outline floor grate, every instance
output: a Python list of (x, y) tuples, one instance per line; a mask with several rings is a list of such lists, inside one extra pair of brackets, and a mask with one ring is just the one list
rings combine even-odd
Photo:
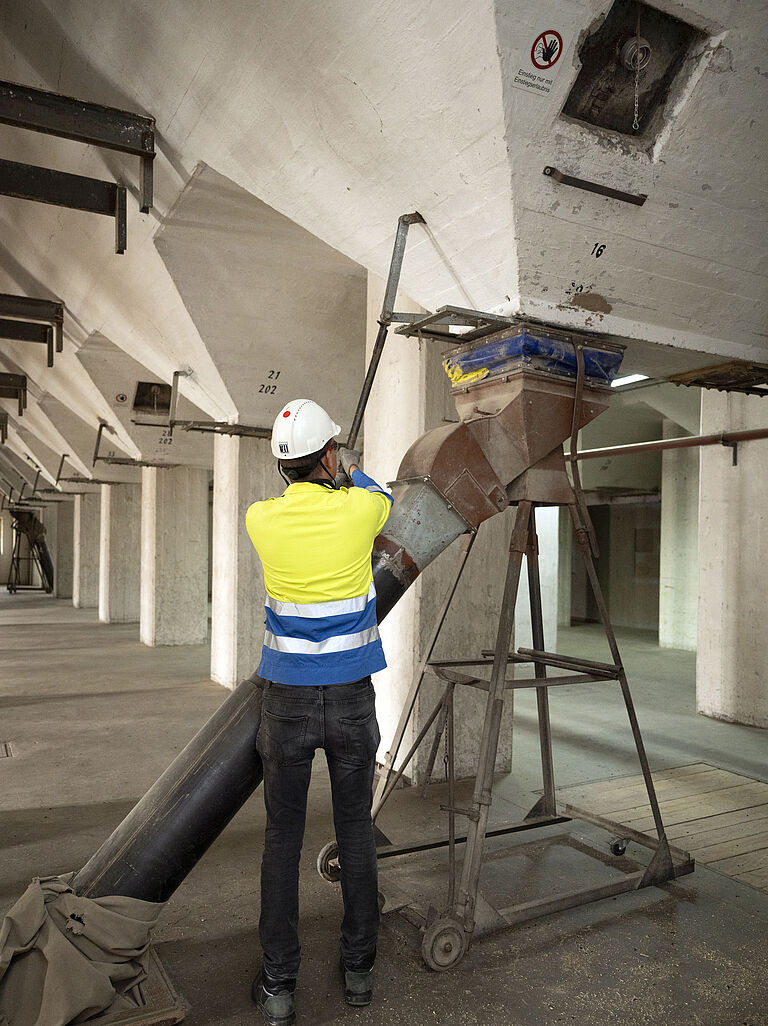
[(13, 757), (13, 752), (12, 747), (10, 742), (0, 742), (0, 758)]

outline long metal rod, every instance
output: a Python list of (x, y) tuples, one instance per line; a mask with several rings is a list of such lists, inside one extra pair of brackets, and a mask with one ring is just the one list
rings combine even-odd
[[(571, 821), (571, 817), (564, 815), (558, 815), (550, 817), (536, 817), (502, 827), (487, 830), (485, 836), (491, 838), (537, 829), (546, 826), (563, 824)], [(376, 854), (377, 860), (381, 860), (419, 852), (448, 847), (450, 842), (449, 836), (425, 841), (420, 841), (405, 845), (392, 845), (378, 848)], [(467, 834), (456, 835), (454, 839), (456, 845), (466, 843)]]
[[(546, 687), (538, 687), (536, 692), (544, 800), (542, 812), (551, 815), (555, 813), (555, 792), (551, 729), (548, 700), (548, 692)], [(538, 560), (538, 545), (535, 522), (535, 511), (532, 506), (530, 515), (528, 550), (526, 559), (528, 576), (533, 647), (538, 651), (545, 651), (541, 590)], [(547, 664), (537, 660), (533, 663), (535, 679), (547, 680)]]
[(586, 669), (603, 673), (607, 676), (615, 677), (621, 668), (610, 664), (543, 651), (538, 651), (521, 647), (518, 651), (518, 655), (528, 657), (527, 661), (532, 661), (536, 658), (550, 666), (567, 669)]
[(399, 219), (381, 314), (379, 320), (379, 328), (348, 438), (346, 447), (354, 449), (358, 438), (368, 400), (371, 392), (386, 340), (388, 327), (391, 322), (400, 277), (408, 230), (412, 223), (424, 223), (423, 217), (417, 212), (401, 215)]
[(449, 873), (448, 907), (453, 908), (455, 900), (456, 886), (456, 858), (455, 801), (455, 753), (454, 688), (450, 687), (447, 696), (447, 714), (446, 733), (448, 769), (448, 839)]
[(575, 455), (575, 460), (590, 459), (672, 449), (718, 445), (730, 445), (742, 442), (768, 438), (768, 428), (728, 432), (724, 432), (695, 436), (656, 440), (578, 451)]
[(372, 818), (374, 822), (384, 802), (384, 794), (398, 754), (430, 658), (477, 534), (466, 534), (463, 541), (454, 577), (448, 589), (441, 609), (402, 710), (390, 749), (386, 754), (384, 767), (376, 790), (372, 812)]
[(443, 707), (437, 722), (429, 755), (425, 769), (424, 778), (421, 790), (421, 796), (425, 797), (430, 784), (440, 745), (446, 726), (448, 714), (448, 704), (447, 697), (448, 691), (453, 686), (449, 683), (445, 691), (445, 699)]
[(373, 820), (394, 790), (416, 752), (443, 708), (445, 703), (445, 695), (436, 704), (428, 717), (419, 733), (404, 758), (401, 765), (395, 773), (388, 778), (388, 782), (379, 802), (372, 815)]
[(577, 372), (573, 404), (571, 431), (568, 457), (573, 483), (573, 490), (576, 504), (575, 508), (580, 522), (580, 527), (587, 535), (592, 556), (596, 559), (600, 554), (594, 529), (583, 492), (577, 460), (578, 454), (578, 433), (581, 421), (582, 403), (582, 398), (585, 376), (585, 366), (582, 343), (574, 339), (572, 343), (575, 355), (577, 367)]

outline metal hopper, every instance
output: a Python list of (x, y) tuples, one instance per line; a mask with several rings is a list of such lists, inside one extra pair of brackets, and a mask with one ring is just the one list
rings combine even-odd
[[(610, 383), (621, 363), (623, 347), (585, 336), (570, 337), (548, 329), (546, 335), (523, 323), (455, 349), (444, 361), (459, 417), (458, 423), (441, 426), (420, 437), (404, 455), (396, 481), (390, 485), (396, 501), (384, 533), (376, 540), (373, 563), (380, 621), (426, 566), (458, 536), (473, 529), (520, 498), (537, 498), (529, 493), (539, 481), (543, 498), (554, 499), (552, 489), (562, 488), (564, 463), (562, 444), (572, 433), (577, 367), (575, 344), (582, 348), (586, 376), (576, 417), (581, 428), (606, 409), (610, 400)], [(527, 471), (524, 485), (519, 479)]]

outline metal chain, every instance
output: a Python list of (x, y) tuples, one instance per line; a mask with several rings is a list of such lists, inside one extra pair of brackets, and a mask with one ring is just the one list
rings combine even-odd
[(640, 47), (641, 43), (640, 38), (640, 5), (638, 2), (637, 11), (636, 36), (635, 71), (634, 98), (634, 107), (633, 130), (636, 131), (640, 128), (639, 107), (639, 90), (640, 68)]
[(447, 694), (446, 697), (446, 718), (443, 735), (444, 747), (444, 757), (443, 755), (445, 777), (446, 783), (449, 778), (449, 766), (448, 743), (448, 715), (450, 715), (450, 711), (447, 704)]

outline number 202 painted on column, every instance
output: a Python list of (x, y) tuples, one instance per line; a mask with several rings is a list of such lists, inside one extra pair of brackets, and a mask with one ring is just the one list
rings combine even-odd
[[(276, 394), (277, 388), (277, 384), (260, 384), (258, 392), (262, 394), (272, 395)], [(281, 371), (272, 369), (268, 373), (268, 379), (275, 381), (279, 378)]]

